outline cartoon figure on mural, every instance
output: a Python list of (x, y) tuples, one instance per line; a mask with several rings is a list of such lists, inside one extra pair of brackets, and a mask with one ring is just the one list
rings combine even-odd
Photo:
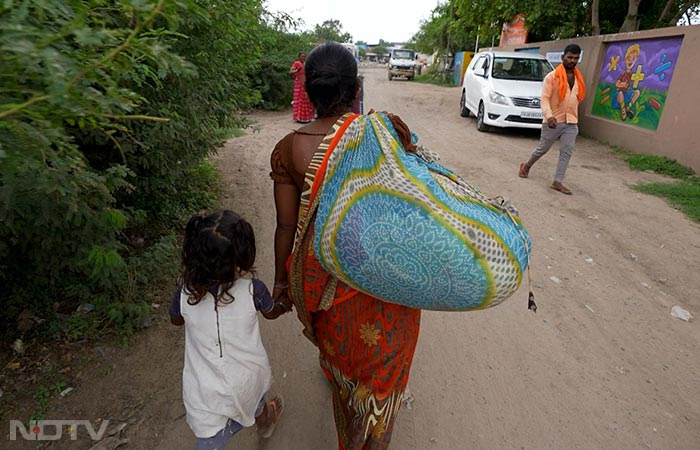
[(591, 114), (614, 121), (655, 131), (659, 125), (668, 93), (672, 83), (673, 73), (678, 60), (683, 36), (666, 37), (614, 42), (608, 43), (603, 64), (600, 70), (593, 103), (591, 109)]
[(632, 107), (637, 101), (640, 95), (640, 90), (636, 88), (644, 76), (641, 65), (638, 66), (636, 77), (633, 73), (633, 69), (639, 58), (640, 52), (640, 45), (635, 43), (629, 46), (625, 54), (624, 62), (625, 69), (615, 82), (616, 92), (611, 105), (614, 109), (620, 109), (620, 118), (624, 121), (628, 118), (634, 118), (634, 113)]

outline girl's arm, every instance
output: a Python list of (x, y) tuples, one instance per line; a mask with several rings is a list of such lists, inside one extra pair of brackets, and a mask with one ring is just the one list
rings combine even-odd
[(178, 288), (173, 295), (169, 309), (170, 319), (172, 324), (177, 326), (181, 326), (185, 324), (184, 318), (181, 313), (180, 296), (181, 292), (181, 288)]
[(281, 301), (275, 301), (264, 283), (260, 280), (254, 278), (253, 283), (253, 297), (256, 310), (260, 311), (265, 318), (272, 320), (287, 312), (291, 311), (291, 305)]

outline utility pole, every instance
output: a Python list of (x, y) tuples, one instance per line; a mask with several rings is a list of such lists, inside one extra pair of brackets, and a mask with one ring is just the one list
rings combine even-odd
[(477, 32), (475, 48), (474, 53), (476, 53), (478, 52), (479, 36), (480, 28), (480, 24), (477, 28)]

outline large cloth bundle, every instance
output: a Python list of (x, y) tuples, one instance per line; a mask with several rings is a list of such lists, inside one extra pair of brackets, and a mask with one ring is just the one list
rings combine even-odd
[(518, 288), (529, 260), (530, 238), (520, 222), (517, 211), (505, 201), (485, 197), (478, 190), (438, 163), (420, 147), (415, 154), (405, 151), (390, 121), (383, 113), (355, 117), (326, 157), (324, 174), (317, 179), (319, 200), (314, 225), (315, 231), (313, 249), (324, 269), (353, 288), (388, 302), (429, 310), (461, 311), (492, 306), (511, 296)]

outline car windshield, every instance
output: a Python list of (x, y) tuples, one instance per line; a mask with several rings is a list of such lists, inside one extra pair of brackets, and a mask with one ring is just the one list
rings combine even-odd
[(502, 79), (508, 79), (528, 81), (542, 81), (547, 73), (553, 70), (550, 64), (545, 60), (525, 58), (501, 57), (495, 57), (492, 69), (492, 74), (493, 78)]
[(410, 60), (414, 59), (414, 52), (412, 51), (406, 51), (403, 50), (399, 51), (394, 51), (393, 56), (396, 59), (410, 59)]

